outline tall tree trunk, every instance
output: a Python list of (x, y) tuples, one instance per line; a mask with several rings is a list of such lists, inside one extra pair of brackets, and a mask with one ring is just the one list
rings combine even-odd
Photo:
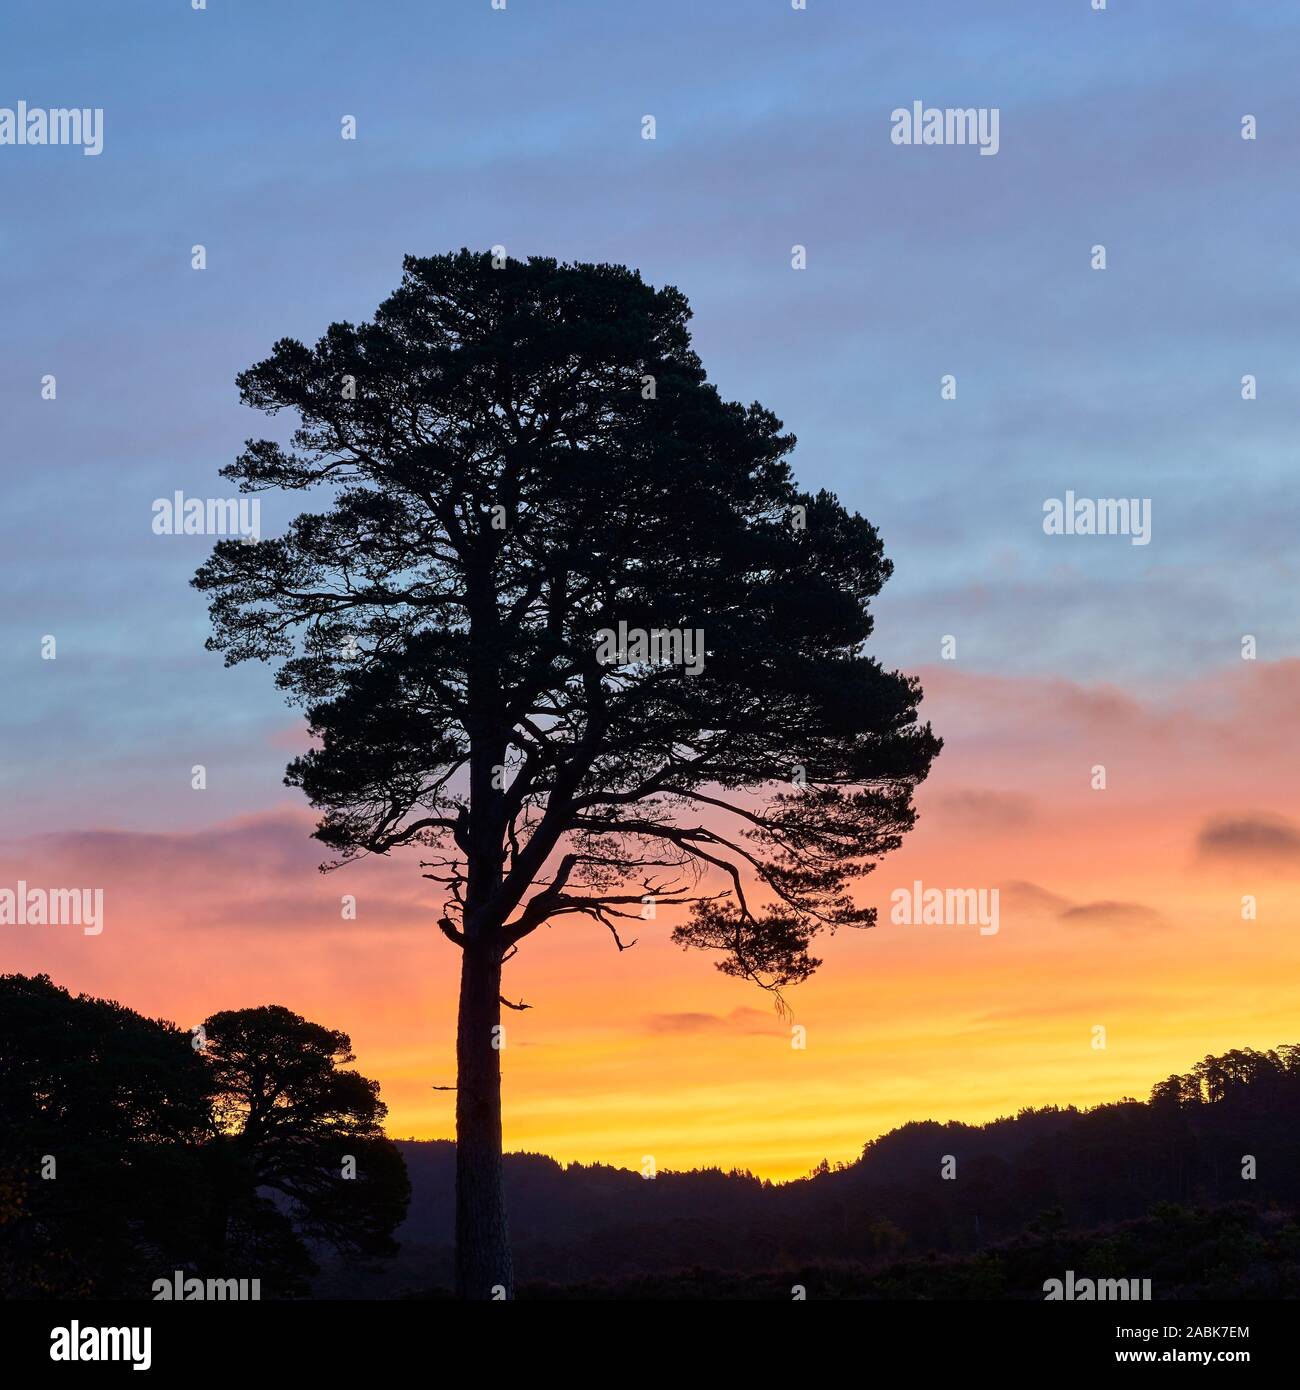
[(508, 1237), (503, 1178), (499, 1036), (501, 960), (500, 946), (491, 939), (463, 943), (457, 1043), (456, 1262), (456, 1293), (461, 1299), (490, 1299), (513, 1296), (513, 1271)]

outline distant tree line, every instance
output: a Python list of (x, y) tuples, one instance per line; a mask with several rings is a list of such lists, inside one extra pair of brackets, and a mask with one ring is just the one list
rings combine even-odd
[[(1284, 1046), (1272, 1051), (1234, 1050), (1155, 1085), (1149, 1101), (1127, 1099), (1086, 1110), (1055, 1107), (1031, 1109), (982, 1125), (922, 1121), (908, 1123), (867, 1144), (851, 1164), (818, 1163), (807, 1178), (781, 1184), (715, 1169), (660, 1173), (649, 1183), (636, 1172), (599, 1165), (561, 1165), (542, 1155), (508, 1154), (506, 1172), (520, 1280), (569, 1287), (600, 1279), (623, 1281), (700, 1269), (747, 1274), (788, 1269), (805, 1261), (845, 1261), (874, 1271), (898, 1260), (973, 1256), (1013, 1239), (1050, 1242), (1140, 1219), (1171, 1205), (1190, 1212), (1242, 1204), (1283, 1221), (1300, 1206), (1300, 1047)], [(331, 1292), (378, 1295), (420, 1290), (450, 1279), (452, 1145), (401, 1142), (414, 1190), (410, 1217), (397, 1234), (403, 1251), (368, 1280), (353, 1270), (330, 1271)], [(1175, 1268), (1160, 1276), (1176, 1283)]]

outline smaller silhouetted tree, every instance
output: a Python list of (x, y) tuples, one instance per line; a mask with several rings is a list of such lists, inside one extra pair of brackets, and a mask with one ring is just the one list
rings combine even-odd
[(345, 1066), (355, 1060), (348, 1035), (311, 1022), (283, 1007), (270, 1006), (217, 1013), (204, 1022), (205, 1058), (211, 1070), (215, 1126), (210, 1240), (213, 1259), (233, 1276), (251, 1248), (263, 1263), (272, 1262), (291, 1292), (313, 1268), (294, 1236), (298, 1233), (351, 1255), (377, 1256), (394, 1252), (393, 1231), (405, 1215), (411, 1189), (401, 1155), (381, 1129), (386, 1112), (377, 1084)]

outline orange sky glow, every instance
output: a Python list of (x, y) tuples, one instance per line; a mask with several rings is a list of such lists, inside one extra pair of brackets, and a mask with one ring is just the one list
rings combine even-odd
[[(626, 932), (638, 943), (620, 955), (603, 927), (574, 918), (533, 934), (507, 968), (506, 995), (534, 1006), (506, 1016), (505, 1121), (507, 1147), (629, 1167), (737, 1166), (774, 1179), (801, 1175), (822, 1159), (851, 1161), (866, 1141), (909, 1119), (985, 1120), (1031, 1106), (1145, 1097), (1153, 1082), (1213, 1051), (1300, 1041), (1299, 827), (1291, 819), (1300, 764), (1300, 662), (1234, 662), (1208, 678), (1140, 697), (1103, 686), (963, 674), (956, 662), (921, 671), (926, 715), (948, 743), (921, 795), (917, 830), (859, 886), (862, 899), (881, 908), (877, 928), (824, 940), (820, 972), (788, 995), (792, 1016), (782, 1020), (763, 993), (670, 944), (674, 908)], [(0, 926), (5, 970), (46, 971), (57, 981), (190, 1026), (217, 1009), (276, 1002), (352, 1035), (360, 1070), (380, 1081), (394, 1137), (451, 1137), (453, 1069), (457, 955), (432, 926), (437, 899), (410, 860), (371, 861), (322, 877), (308, 810), (289, 801), (201, 831), (141, 833), (94, 827), (0, 844), (0, 882), (103, 885), (106, 929), (93, 939), (66, 927)], [(890, 891), (916, 880), (928, 887), (999, 888), (999, 930), (890, 923)], [(340, 919), (340, 894), (357, 895), (357, 921)], [(1090, 789), (1093, 765), (1107, 767), (1106, 790)], [(1242, 919), (1245, 894), (1257, 899), (1256, 919)], [(792, 1024), (806, 1030), (806, 1046), (793, 1046)]]

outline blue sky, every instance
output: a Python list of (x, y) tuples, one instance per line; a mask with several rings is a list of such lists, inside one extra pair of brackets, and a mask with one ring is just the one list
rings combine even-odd
[[(232, 378), (284, 335), (313, 340), (331, 320), (365, 318), (398, 281), (401, 255), (503, 243), (511, 254), (625, 262), (692, 300), (697, 349), (725, 395), (764, 402), (800, 437), (794, 467), (808, 486), (830, 486), (879, 525), (897, 572), (878, 605), (878, 652), (906, 668), (934, 663), (942, 634), (957, 634), (964, 669), (1155, 690), (1229, 664), (1245, 631), (1258, 634), (1262, 659), (1297, 653), (1296, 446), (1300, 417), (1297, 69), (1300, 16), (1291, 5), (1064, 0), (1014, 4), (807, 2), (589, 4), (574, 0), (367, 4), (140, 1), (128, 7), (72, 0), (0, 18), (0, 104), (103, 106), (104, 152), (0, 146), (3, 462), (0, 759), (4, 831), (195, 824), (280, 801), (284, 749), (271, 740), (293, 723), (264, 668), (226, 669), (204, 649), (205, 605), (187, 582), (211, 542), (150, 533), (154, 497), (225, 492), (217, 473), (247, 438), (279, 428), (239, 406)], [(1065, 492), (1153, 498), (1153, 543), (1043, 536), (1042, 502)], [(891, 145), (890, 111), (912, 104), (999, 107), (1001, 151)], [(193, 762), (211, 769), (206, 799), (188, 789)], [(269, 500), (264, 529), (274, 533), (290, 512)], [(58, 636), (57, 662), (38, 659), (43, 634)], [(1240, 400), (1242, 374), (1258, 376), (1259, 400)], [(940, 401), (942, 374), (957, 376), (958, 400)], [(1259, 139), (1239, 139), (1243, 114), (1258, 118)], [(790, 269), (792, 244), (807, 246), (808, 270)], [(39, 398), (44, 373), (57, 375), (57, 401)], [(1088, 266), (1096, 242), (1107, 245), (1108, 270)], [(192, 244), (207, 247), (208, 269), (190, 269)], [(339, 139), (343, 115), (356, 116), (358, 139)], [(656, 116), (657, 140), (640, 139), (643, 115)]]

